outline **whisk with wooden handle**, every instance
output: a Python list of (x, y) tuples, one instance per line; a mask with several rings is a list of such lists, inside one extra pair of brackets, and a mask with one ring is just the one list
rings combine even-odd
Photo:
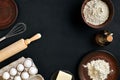
[(4, 37), (0, 38), (0, 42), (6, 39), (7, 38), (15, 36), (20, 34), (26, 31), (26, 24), (22, 23), (17, 23), (11, 30), (11, 31), (7, 33)]

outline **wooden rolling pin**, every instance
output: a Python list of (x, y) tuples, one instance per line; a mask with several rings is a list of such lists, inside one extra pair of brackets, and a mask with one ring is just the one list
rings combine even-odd
[(39, 34), (34, 35), (32, 38), (24, 40), (25, 39), (21, 39), (12, 44), (5, 48), (1, 50), (0, 51), (0, 62), (1, 62), (7, 59), (20, 52), (21, 51), (22, 51), (28, 47), (28, 43), (29, 44), (34, 41), (41, 38), (41, 34), (37, 33)]

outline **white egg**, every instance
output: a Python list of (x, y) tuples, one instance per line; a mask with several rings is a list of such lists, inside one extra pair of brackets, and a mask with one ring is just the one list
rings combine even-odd
[(10, 78), (10, 74), (8, 72), (4, 72), (2, 76), (2, 78), (6, 80)]
[(15, 75), (14, 80), (22, 80), (20, 76), (16, 76)]
[(38, 73), (38, 69), (36, 67), (32, 67), (29, 69), (29, 73), (32, 75), (34, 75)]
[(28, 79), (30, 75), (29, 76), (28, 72), (22, 72), (21, 77), (23, 80), (24, 80)]
[(23, 64), (18, 64), (17, 69), (17, 70), (21, 72), (25, 69), (24, 68)]
[(10, 71), (10, 75), (14, 76), (18, 73), (17, 72), (16, 68), (11, 68)]
[(30, 68), (31, 67), (33, 63), (32, 60), (28, 59), (26, 59), (24, 63), (24, 66), (28, 68)]

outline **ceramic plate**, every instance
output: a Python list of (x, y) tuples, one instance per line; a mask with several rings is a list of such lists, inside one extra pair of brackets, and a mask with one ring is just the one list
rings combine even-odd
[(13, 24), (16, 19), (17, 15), (18, 15), (18, 11), (17, 6), (14, 0), (0, 0), (0, 29), (4, 29), (7, 28), (12, 24)]
[(110, 52), (104, 51), (97, 51), (89, 53), (87, 56), (85, 56), (80, 64), (79, 69), (78, 71), (80, 80), (91, 80), (88, 74), (88, 72), (87, 68), (86, 68), (82, 65), (85, 65), (89, 62), (93, 60), (98, 60), (99, 59), (104, 60), (110, 64), (110, 69), (114, 71), (112, 72), (108, 75), (108, 76), (107, 80), (117, 80), (119, 73), (119, 66), (117, 61), (114, 56), (109, 53)]

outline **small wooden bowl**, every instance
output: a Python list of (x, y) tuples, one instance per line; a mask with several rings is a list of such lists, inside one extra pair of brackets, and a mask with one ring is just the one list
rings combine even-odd
[(17, 17), (18, 13), (18, 9), (16, 4), (14, 0), (0, 0), (0, 29), (6, 29), (7, 28), (14, 23)]
[(103, 1), (108, 5), (109, 9), (109, 16), (107, 20), (102, 24), (98, 25), (94, 25), (87, 22), (86, 22), (83, 11), (85, 6), (88, 1), (91, 1), (89, 0), (85, 0), (82, 5), (81, 10), (81, 14), (84, 21), (87, 25), (93, 28), (98, 29), (103, 27), (109, 23), (112, 19), (114, 15), (114, 9), (113, 4), (111, 0), (101, 0)]
[(93, 60), (98, 60), (99, 59), (104, 60), (110, 64), (110, 69), (114, 71), (112, 72), (108, 75), (108, 76), (106, 80), (117, 80), (119, 76), (120, 70), (119, 71), (119, 66), (118, 62), (115, 57), (108, 52), (108, 51), (101, 50), (99, 51), (95, 51), (88, 54), (88, 55), (84, 57), (79, 66), (78, 71), (79, 76), (80, 80), (91, 80), (88, 74), (88, 69), (83, 67), (83, 65), (86, 65), (87, 63), (92, 61)]

